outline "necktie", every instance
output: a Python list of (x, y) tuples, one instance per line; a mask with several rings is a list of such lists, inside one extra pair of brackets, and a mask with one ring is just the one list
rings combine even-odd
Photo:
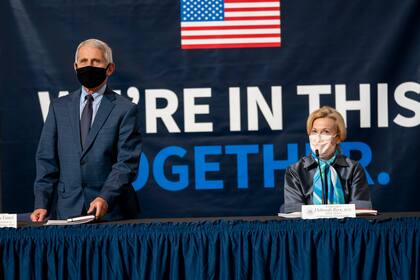
[(92, 120), (93, 111), (92, 104), (94, 99), (92, 95), (89, 94), (84, 97), (87, 101), (83, 110), (80, 122), (80, 126), (81, 140), (82, 147), (84, 147), (86, 140), (87, 136), (89, 132)]

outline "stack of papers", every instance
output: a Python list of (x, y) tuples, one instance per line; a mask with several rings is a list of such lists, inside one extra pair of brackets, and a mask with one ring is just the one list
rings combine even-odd
[(378, 212), (377, 210), (369, 209), (356, 209), (356, 215), (359, 216), (367, 215), (371, 216), (375, 216), (379, 213)]
[(75, 217), (63, 220), (48, 220), (46, 224), (44, 225), (74, 225), (88, 223), (94, 220), (95, 220), (95, 215), (85, 215), (87, 216), (83, 216)]
[(301, 218), (301, 212), (293, 212), (289, 213), (278, 213), (278, 216), (284, 218)]

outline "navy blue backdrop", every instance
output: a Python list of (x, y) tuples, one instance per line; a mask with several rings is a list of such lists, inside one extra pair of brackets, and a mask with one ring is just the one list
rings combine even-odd
[(144, 153), (135, 187), (141, 203), (142, 217), (223, 216), (232, 215), (275, 215), (283, 200), (283, 177), (285, 168), (307, 152), (306, 118), (310, 111), (325, 104), (335, 107), (345, 116), (349, 137), (342, 147), (344, 152), (362, 163), (368, 175), (374, 207), (381, 211), (420, 211), (418, 183), (420, 168), (418, 161), (420, 129), (420, 4), (418, 0), (394, 1), (335, 1), (285, 0), (280, 3), (281, 23), (281, 46), (190, 49), (181, 49), (181, 3), (174, 0), (70, 1), (21, 1), (8, 0), (0, 2), (0, 56), (2, 63), (0, 74), (0, 106), (1, 212), (24, 212), (33, 210), (34, 157), (37, 143), (50, 100), (79, 87), (73, 68), (75, 48), (80, 41), (90, 38), (101, 38), (112, 47), (117, 70), (110, 81), (110, 87), (133, 99), (139, 105), (144, 143)]

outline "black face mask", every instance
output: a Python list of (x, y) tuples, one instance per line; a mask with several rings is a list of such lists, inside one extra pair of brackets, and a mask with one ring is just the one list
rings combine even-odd
[(106, 78), (106, 72), (108, 68), (108, 66), (105, 68), (96, 67), (92, 66), (85, 66), (87, 67), (78, 68), (76, 69), (77, 75), (77, 77), (80, 83), (87, 88), (94, 88), (100, 85)]

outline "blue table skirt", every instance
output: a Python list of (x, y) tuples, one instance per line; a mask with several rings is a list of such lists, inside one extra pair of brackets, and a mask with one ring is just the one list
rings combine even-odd
[(372, 221), (361, 219), (301, 221), (228, 221), (176, 223), (130, 224), (99, 224), (58, 227), (29, 227), (0, 230), (1, 278), (10, 279), (205, 279), (420, 279), (420, 218), (401, 218), (384, 221)]

